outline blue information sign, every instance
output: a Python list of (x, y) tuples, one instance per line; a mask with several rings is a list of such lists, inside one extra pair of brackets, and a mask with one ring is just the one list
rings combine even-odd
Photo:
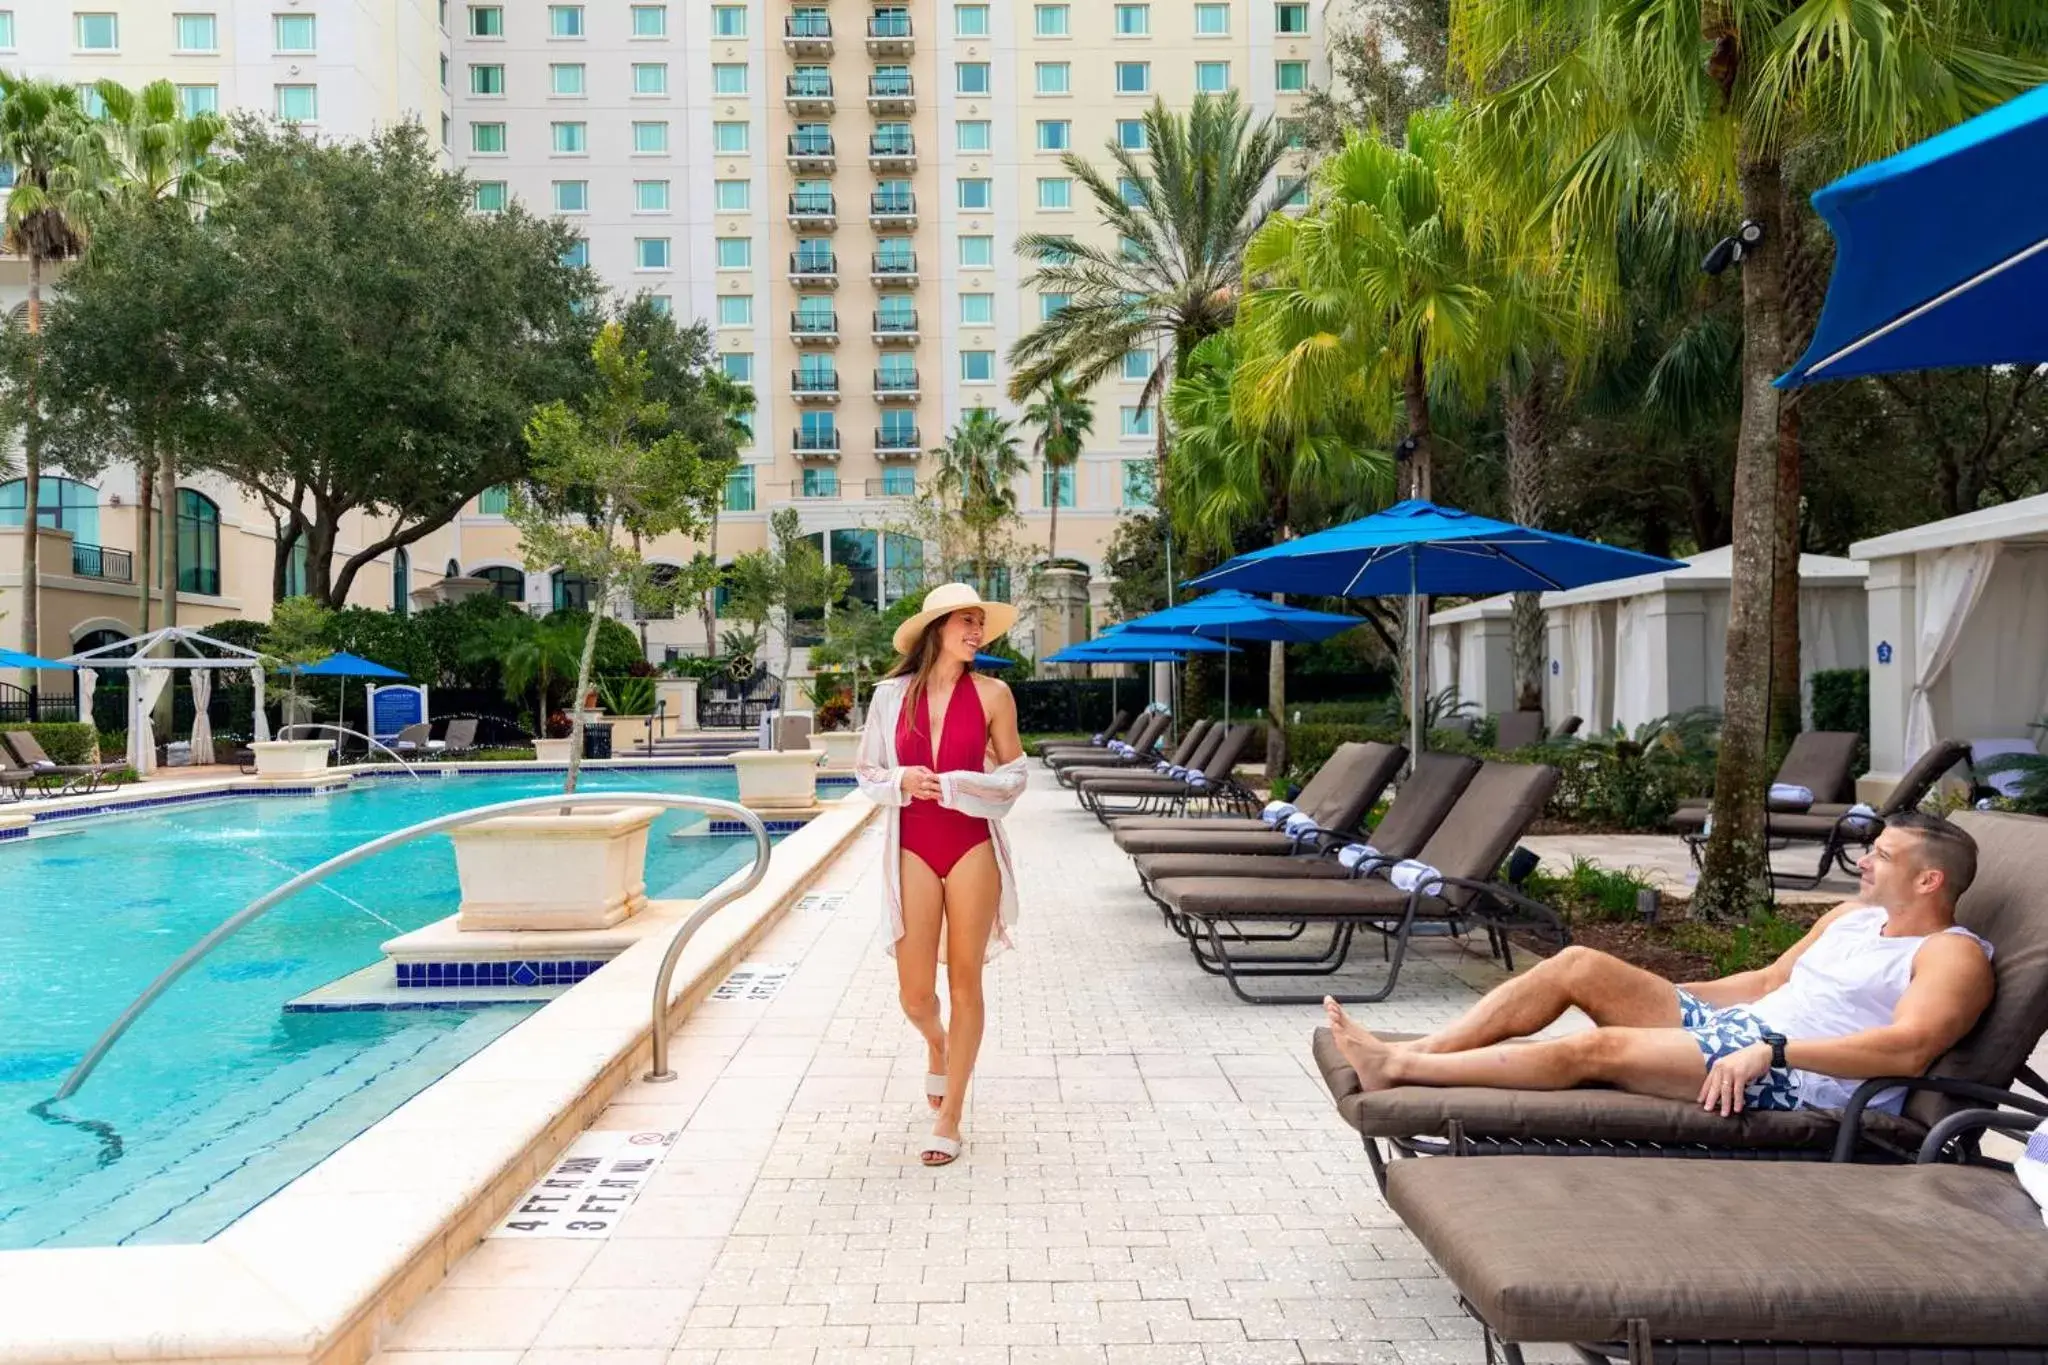
[(425, 687), (410, 685), (394, 685), (375, 689), (371, 695), (372, 734), (380, 740), (388, 740), (405, 727), (427, 719)]

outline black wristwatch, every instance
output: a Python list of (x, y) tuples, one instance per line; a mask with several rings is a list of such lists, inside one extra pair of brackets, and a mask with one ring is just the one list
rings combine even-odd
[(1772, 1065), (1773, 1069), (1787, 1069), (1786, 1050), (1787, 1038), (1779, 1033), (1767, 1032), (1761, 1035), (1761, 1041), (1769, 1045), (1771, 1049)]

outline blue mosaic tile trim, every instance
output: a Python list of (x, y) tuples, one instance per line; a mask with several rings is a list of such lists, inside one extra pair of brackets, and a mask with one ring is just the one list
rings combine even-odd
[[(34, 812), (33, 817), (38, 824), (92, 816), (233, 799), (251, 793), (223, 792), (189, 793), (171, 796), (133, 800)], [(301, 794), (311, 794), (309, 787)]]
[(604, 965), (604, 960), (569, 960), (536, 959), (475, 962), (396, 963), (397, 985), (401, 988), (437, 988), (515, 986), (521, 987), (571, 985), (582, 980)]
[(330, 1003), (290, 1002), (283, 1007), (284, 1013), (328, 1013), (382, 1011), (470, 1010), (482, 1008), (511, 1006), (532, 1007), (544, 1002), (529, 1000), (502, 1000), (479, 999), (475, 1000), (406, 1001), (370, 1000)]
[[(746, 824), (733, 820), (713, 819), (707, 822), (705, 833), (711, 836), (746, 836), (752, 833)], [(769, 834), (787, 834), (802, 830), (808, 822), (803, 820), (763, 820), (763, 826)]]
[(852, 789), (858, 785), (857, 779), (850, 776), (821, 776), (815, 781), (818, 787), (831, 787)]
[(0, 841), (26, 838), (29, 832), (29, 828), (24, 826), (0, 829)]

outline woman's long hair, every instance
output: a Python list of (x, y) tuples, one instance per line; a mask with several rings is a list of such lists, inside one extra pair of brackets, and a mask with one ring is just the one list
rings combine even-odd
[[(953, 613), (948, 613), (928, 623), (910, 650), (901, 656), (884, 676), (884, 680), (906, 676), (911, 679), (906, 688), (903, 706), (910, 711), (912, 733), (920, 732), (923, 717), (925, 694), (932, 674), (941, 658), (942, 650), (942, 629)], [(974, 673), (974, 665), (970, 660), (965, 667), (964, 676)]]

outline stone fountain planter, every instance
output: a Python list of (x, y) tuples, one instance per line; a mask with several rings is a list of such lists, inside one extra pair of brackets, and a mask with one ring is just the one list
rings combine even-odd
[(819, 733), (814, 731), (807, 739), (811, 750), (823, 753), (822, 767), (827, 771), (838, 773), (850, 772), (854, 767), (860, 740), (860, 732), (848, 730)]
[(807, 810), (816, 807), (816, 779), (822, 751), (808, 748), (800, 751), (744, 750), (729, 755), (737, 772), (739, 802), (751, 810)]
[(258, 777), (264, 779), (304, 779), (324, 774), (327, 769), (327, 759), (333, 744), (331, 739), (257, 740), (249, 746), (255, 756)]
[(504, 816), (451, 830), (462, 898), (456, 926), (463, 930), (574, 930), (607, 928), (636, 913), (646, 905), (645, 862), (650, 826), (660, 811), (655, 806), (580, 806), (572, 812)]
[(535, 740), (536, 758), (540, 762), (565, 764), (570, 760), (572, 740), (566, 737), (557, 739), (539, 738)]

